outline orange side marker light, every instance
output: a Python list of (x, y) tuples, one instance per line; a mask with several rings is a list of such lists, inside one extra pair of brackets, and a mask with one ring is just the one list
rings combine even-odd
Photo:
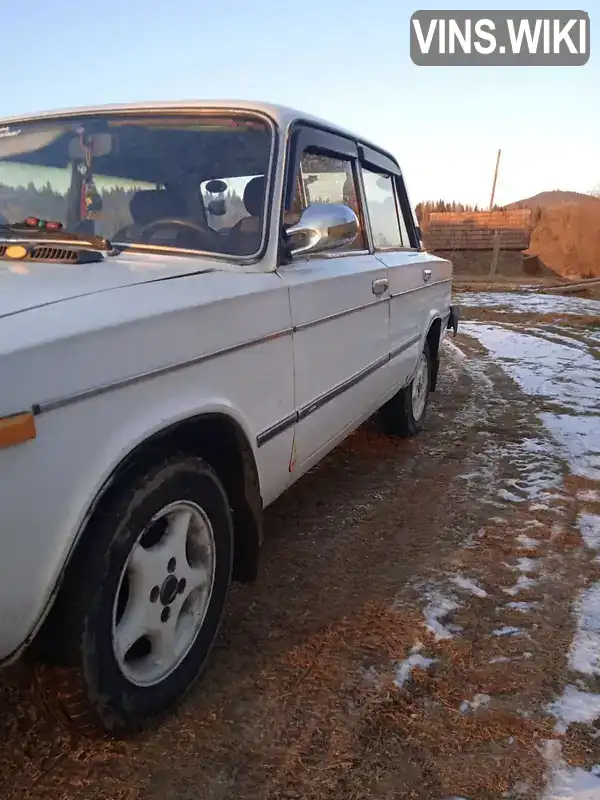
[(0, 419), (0, 448), (4, 448), (23, 443), (30, 440), (35, 439), (37, 434), (34, 415), (30, 412), (26, 412), (1, 418)]

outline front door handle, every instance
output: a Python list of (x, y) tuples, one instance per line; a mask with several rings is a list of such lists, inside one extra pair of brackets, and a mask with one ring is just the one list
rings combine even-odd
[(427, 282), (431, 279), (432, 273), (433, 272), (429, 269), (424, 269), (423, 272), (423, 279), (426, 283)]
[(372, 286), (372, 290), (375, 295), (380, 295), (387, 291), (389, 286), (388, 278), (380, 278), (373, 281)]

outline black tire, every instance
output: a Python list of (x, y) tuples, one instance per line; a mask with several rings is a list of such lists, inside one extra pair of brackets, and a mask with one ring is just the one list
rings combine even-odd
[(431, 385), (431, 357), (429, 347), (426, 343), (421, 357), (425, 359), (427, 367), (425, 373), (425, 401), (422, 412), (417, 419), (414, 414), (412, 398), (413, 394), (413, 385), (419, 378), (418, 373), (407, 386), (403, 388), (387, 402), (381, 411), (381, 417), (385, 433), (391, 436), (407, 438), (416, 436), (422, 431), (426, 417)]
[[(231, 583), (233, 555), (233, 525), (227, 496), (220, 480), (212, 468), (200, 459), (179, 457), (168, 460), (134, 477), (112, 497), (108, 506), (94, 518), (72, 563), (55, 613), (54, 628), (62, 622), (61, 658), (68, 666), (60, 668), (39, 667), (38, 672), (45, 701), (61, 713), (69, 725), (88, 735), (104, 732), (116, 737), (123, 737), (155, 725), (184, 699), (202, 672), (219, 629)], [(163, 508), (177, 501), (193, 502), (202, 509), (211, 524), (214, 544), (214, 582), (203, 623), (191, 648), (175, 669), (158, 683), (146, 688), (130, 681), (120, 669), (112, 645), (113, 607), (123, 570), (133, 547), (154, 516)]]

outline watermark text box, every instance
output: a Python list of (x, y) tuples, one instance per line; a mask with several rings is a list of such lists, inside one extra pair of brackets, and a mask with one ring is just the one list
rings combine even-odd
[(415, 12), (410, 19), (410, 52), (412, 61), (419, 66), (579, 66), (586, 64), (590, 56), (590, 19), (585, 11), (523, 11), (439, 11), (425, 10)]

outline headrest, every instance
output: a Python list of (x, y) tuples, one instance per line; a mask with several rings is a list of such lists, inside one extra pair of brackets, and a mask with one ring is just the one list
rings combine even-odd
[(243, 202), (246, 209), (249, 214), (254, 217), (260, 217), (262, 214), (264, 201), (265, 187), (265, 179), (263, 175), (250, 180), (246, 186), (243, 197)]
[(146, 225), (153, 221), (160, 219), (186, 217), (186, 205), (184, 200), (181, 196), (163, 189), (157, 190), (141, 190), (135, 193), (130, 202), (130, 213), (135, 223), (139, 225)]

